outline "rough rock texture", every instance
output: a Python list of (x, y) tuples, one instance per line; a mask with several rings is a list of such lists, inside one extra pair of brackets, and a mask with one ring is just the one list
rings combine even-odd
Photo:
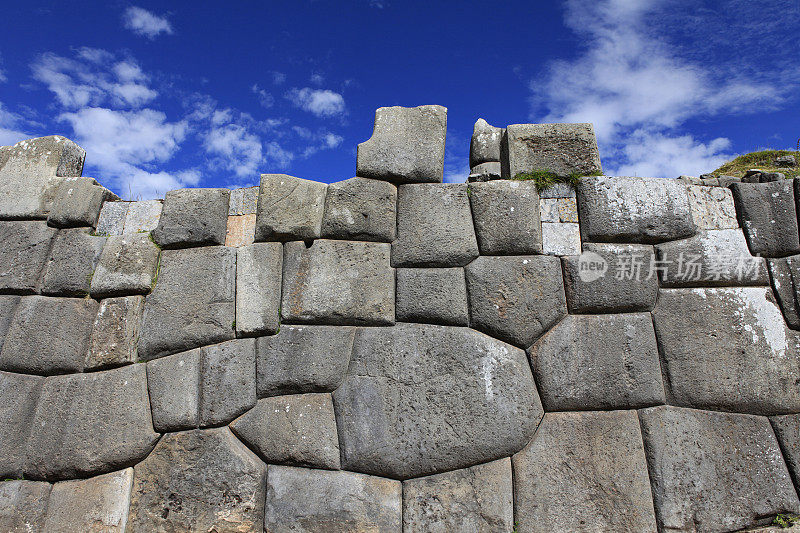
[(800, 478), (800, 415), (796, 414), (771, 417), (770, 421), (781, 448), (785, 460), (790, 473), (796, 484)]
[(576, 198), (572, 198), (549, 198), (541, 199), (539, 204), (540, 208), (540, 217), (542, 222), (559, 223), (579, 223)]
[(520, 173), (536, 171), (551, 171), (560, 176), (568, 176), (575, 173), (584, 176), (602, 173), (602, 169), (593, 124), (514, 124), (508, 126), (501, 142), (501, 151), (502, 177), (511, 179)]
[(469, 185), (468, 191), (479, 248), (482, 255), (524, 255), (542, 252), (542, 240), (539, 209), (539, 196), (534, 182), (500, 180)]
[(103, 203), (97, 223), (95, 233), (101, 236), (123, 235), (125, 220), (128, 213), (131, 202), (121, 201), (108, 201)]
[(255, 213), (246, 215), (238, 215), (228, 216), (226, 233), (225, 246), (236, 247), (240, 247), (253, 244), (255, 231), (256, 217)]
[(39, 531), (45, 531), (44, 526), (48, 499), (51, 488), (50, 483), (19, 480), (0, 482), (0, 530), (9, 533), (29, 533)]
[(327, 189), (321, 233), (323, 238), (359, 240), (385, 242), (390, 242), (394, 240), (396, 233), (397, 188), (392, 183), (356, 177), (350, 179), (330, 184)]
[(587, 531), (656, 532), (656, 524), (646, 462), (638, 420), (635, 411), (612, 411), (577, 413), (550, 413), (546, 414), (532, 442), (523, 450), (513, 457), (516, 517), (519, 531), (540, 532), (563, 531)]
[(200, 403), (201, 395), (200, 382), (202, 353), (200, 348), (150, 361), (146, 364), (149, 395), (151, 404), (153, 425), (155, 430), (161, 433), (197, 428), (200, 422)]
[(800, 260), (800, 256), (793, 256), (788, 258), (770, 259), (767, 260), (768, 269), (772, 286), (776, 300), (780, 307), (787, 325), (791, 328), (796, 330), (800, 330), (800, 307), (798, 304), (796, 296), (798, 292), (794, 282), (793, 272), (799, 273), (797, 261)]
[(133, 475), (133, 468), (127, 469), (83, 480), (63, 481), (54, 484), (50, 494), (44, 531), (55, 533), (70, 533), (78, 531), (112, 533), (116, 532), (124, 533), (127, 521)]
[(159, 250), (148, 234), (139, 233), (116, 236), (112, 236), (107, 239), (98, 264), (91, 281), (91, 293), (93, 297), (126, 296), (124, 295), (144, 294), (149, 293), (158, 270)]
[(49, 295), (72, 296), (84, 296), (89, 294), (90, 286), (93, 273), (98, 263), (106, 238), (92, 236), (83, 229), (69, 229), (59, 231), (54, 240), (45, 268), (42, 284), (42, 293)]
[(542, 222), (542, 233), (543, 253), (549, 255), (562, 256), (577, 255), (581, 253), (581, 237), (579, 224), (575, 223), (546, 223)]
[(51, 211), (47, 219), (48, 225), (61, 228), (74, 227), (95, 227), (104, 201), (109, 200), (119, 200), (119, 198), (106, 188), (99, 186), (93, 178), (84, 178), (76, 177), (62, 180), (56, 192)]
[(800, 504), (768, 420), (763, 417), (703, 411), (666, 406), (642, 410), (640, 416), (655, 504), (660, 528), (665, 531), (733, 531), (752, 524), (759, 518), (775, 515), (782, 512), (799, 512)]
[(736, 210), (732, 193), (729, 189), (721, 187), (689, 186), (687, 189), (692, 217), (698, 230), (733, 229), (739, 227), (736, 215)]
[(358, 145), (356, 176), (400, 183), (440, 182), (443, 180), (443, 173), (447, 116), (447, 108), (435, 105), (426, 105), (413, 108), (396, 107), (384, 107), (377, 109), (372, 137), (368, 140)]
[(800, 236), (798, 226), (793, 180), (783, 180), (782, 182), (762, 183), (736, 183), (731, 186), (736, 205), (739, 222), (744, 231), (751, 253), (768, 257), (782, 257), (800, 253)]
[(124, 229), (124, 233), (131, 234), (141, 232), (149, 232), (155, 230), (158, 226), (163, 207), (163, 200), (144, 200), (140, 201), (131, 202), (128, 211), (125, 221)]
[(14, 313), (20, 300), (20, 296), (0, 296), (0, 349), (1, 351), (7, 333), (13, 319)]
[(153, 232), (153, 237), (158, 244), (164, 248), (180, 248), (209, 245), (221, 245), (225, 243), (230, 189), (220, 189), (189, 188), (166, 192), (163, 208), (157, 227)]
[(261, 174), (255, 233), (255, 241), (282, 241), (315, 239), (320, 238), (327, 186), (326, 184), (282, 174)]
[(562, 183), (555, 183), (539, 191), (540, 199), (574, 198), (576, 198), (576, 194), (575, 187), (569, 183)]
[(318, 470), (281, 466), (270, 466), (267, 487), (265, 525), (267, 531), (283, 531), (341, 533), (357, 531), (376, 533), (395, 533), (402, 530), (402, 489), (401, 482), (355, 473)]
[(231, 190), (230, 196), (228, 216), (240, 215), (255, 215), (257, 211), (257, 207), (259, 191), (259, 186), (240, 188)]
[(101, 300), (92, 331), (85, 362), (85, 370), (93, 370), (102, 369), (130, 364), (136, 362), (136, 352), (142, 312), (144, 305), (144, 296), (131, 296), (129, 297), (109, 298)]
[(501, 163), (498, 161), (494, 162), (487, 162), (478, 164), (471, 168), (467, 181), (471, 183), (474, 182), (482, 182), (501, 179)]
[[(25, 445), (31, 428), (31, 423), (39, 397), (44, 378), (37, 376), (0, 372), (0, 449), (4, 451), (0, 455), (0, 479), (21, 478), (26, 465)], [(3, 517), (4, 508), (0, 502), (0, 517)], [(3, 491), (0, 487), (0, 500)], [(0, 525), (4, 519), (0, 518)]]
[(238, 339), (202, 348), (200, 388), (201, 399), (200, 406), (200, 422), (202, 426), (217, 425), (227, 423), (253, 407), (256, 402), (256, 386), (255, 339)]
[(333, 393), (342, 452), (342, 467), (349, 470), (403, 479), (465, 467), (507, 456), (521, 449), (530, 439), (542, 414), (541, 405), (525, 354), (518, 349), (469, 329), (443, 326), (400, 324), (391, 328), (365, 328), (358, 330), (348, 373), (341, 387)]
[(471, 139), (469, 159), (471, 168), (483, 163), (500, 161), (500, 148), (502, 136), (505, 130), (504, 128), (490, 126), (484, 119), (479, 118), (474, 125), (473, 132)]
[[(37, 290), (37, 283), (49, 253), (52, 241), (58, 231), (48, 227), (42, 221), (13, 221), (11, 222), (0, 222), (0, 288), (4, 293), (27, 294), (34, 294)], [(0, 213), (4, 209), (0, 200)], [(2, 198), (2, 190), (0, 186), (0, 198)]]
[(272, 335), (278, 332), (280, 325), (281, 286), (283, 257), (283, 246), (279, 243), (256, 243), (237, 249), (236, 276), (236, 332), (238, 336)]
[(453, 268), (401, 268), (396, 270), (396, 317), (398, 321), (429, 323), (458, 326), (469, 326), (469, 316), (464, 269), (459, 267)]

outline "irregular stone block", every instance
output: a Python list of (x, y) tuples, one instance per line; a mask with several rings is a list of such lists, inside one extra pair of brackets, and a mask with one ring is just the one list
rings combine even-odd
[(731, 191), (725, 188), (717, 187), (689, 186), (687, 189), (693, 221), (699, 230), (734, 229), (739, 227), (736, 217), (736, 210)]
[(536, 171), (549, 171), (561, 176), (569, 176), (575, 174), (582, 176), (589, 176), (603, 173), (593, 125), (588, 123), (576, 124), (514, 124), (507, 127), (501, 141), (501, 153), (502, 177), (513, 178), (518, 174)]
[(788, 327), (796, 330), (800, 329), (800, 307), (797, 302), (796, 295), (798, 291), (794, 285), (790, 263), (796, 261), (795, 256), (787, 258), (767, 259), (767, 264), (771, 282), (775, 298), (780, 307)]
[(484, 255), (524, 255), (542, 252), (542, 240), (539, 209), (539, 198), (536, 186), (533, 182), (501, 180), (469, 185), (468, 191), (480, 253)]
[(227, 423), (256, 405), (256, 386), (255, 339), (237, 339), (206, 347), (201, 350), (202, 356), (200, 389), (201, 393), (200, 412), (200, 426), (218, 425)]
[(656, 524), (646, 461), (639, 424), (635, 411), (612, 411), (608, 412), (560, 413), (546, 413), (532, 443), (513, 457), (516, 516), (519, 531), (541, 532), (562, 531), (597, 531), (656, 532)]
[(278, 332), (280, 325), (281, 286), (283, 257), (283, 246), (279, 243), (256, 243), (237, 249), (236, 278), (237, 293), (236, 304), (236, 332), (238, 336), (249, 336), (272, 335)]
[[(44, 267), (51, 247), (51, 243), (57, 232), (54, 228), (48, 228), (44, 222), (36, 221), (16, 221), (12, 222), (0, 222), (0, 290), (7, 293), (24, 294), (32, 294), (36, 292), (40, 273)], [(0, 213), (3, 209), (2, 189), (0, 185)]]
[(800, 480), (800, 415), (796, 414), (772, 417), (771, 416), (770, 421), (780, 445), (785, 460), (790, 473), (795, 481)]
[(392, 183), (356, 177), (350, 179), (330, 184), (327, 189), (321, 235), (325, 238), (389, 242), (395, 240), (396, 228), (397, 189)]
[(264, 498), (267, 471), (265, 465), (251, 452), (235, 438), (227, 427), (167, 434), (163, 437), (150, 455), (134, 467), (134, 477), (127, 533), (149, 533), (155, 531), (261, 531), (263, 526)]
[[(21, 478), (26, 465), (25, 445), (30, 431), (44, 378), (37, 376), (0, 372), (0, 448), (3, 452), (0, 456), (0, 479), (15, 478)], [(4, 484), (0, 484), (0, 523), (2, 523), (4, 511), (2, 505)]]
[(108, 201), (103, 204), (98, 219), (95, 234), (102, 236), (122, 235), (124, 232), (124, 227), (125, 221), (131, 202), (115, 201)]
[(552, 329), (529, 350), (530, 357), (536, 381), (541, 391), (541, 400), (546, 411), (598, 410), (639, 408), (666, 403), (657, 344), (650, 313), (604, 315), (569, 315)]
[(9, 533), (30, 533), (36, 531), (44, 531), (45, 519), (49, 494), (51, 487), (50, 483), (19, 480), (0, 482), (0, 530)]
[(337, 470), (340, 466), (339, 446), (334, 412), (330, 394), (300, 394), (296, 395), (273, 397), (259, 400), (255, 407), (231, 423), (231, 430), (267, 463), (320, 468)]
[(318, 239), (321, 235), (321, 231), (327, 187), (326, 184), (282, 174), (262, 174), (259, 191), (258, 208), (255, 231), (255, 241), (280, 241)]
[(675, 405), (767, 415), (800, 412), (800, 392), (796, 384), (800, 378), (800, 361), (797, 357), (797, 348), (788, 336), (781, 314), (768, 288), (744, 287), (740, 288), (690, 289), (661, 289), (653, 315), (656, 332), (661, 349), (666, 380), (670, 386)]
[(129, 468), (87, 479), (56, 482), (52, 488), (47, 509), (47, 516), (44, 530), (53, 533), (69, 533), (77, 531), (99, 531), (111, 533), (117, 532), (124, 533), (127, 522), (133, 476), (133, 468)]
[(158, 226), (163, 207), (163, 200), (145, 200), (139, 201), (131, 202), (129, 208), (125, 221), (124, 228), (124, 233), (129, 234), (144, 232), (149, 232), (155, 230)]
[(17, 372), (39, 374), (47, 374), (73, 372), (82, 372), (90, 335), (99, 304), (91, 299), (61, 298), (51, 298), (39, 296), (23, 297), (18, 305), (0, 354), (0, 369)]
[(55, 238), (46, 265), (42, 285), (42, 293), (49, 295), (72, 296), (84, 296), (89, 294), (92, 275), (99, 261), (106, 239), (88, 234), (84, 229), (70, 229), (59, 231)]
[(738, 219), (747, 239), (750, 250), (753, 255), (772, 257), (783, 257), (800, 253), (800, 238), (794, 192), (791, 179), (780, 182), (764, 183), (735, 183), (730, 186), (735, 200)]
[(377, 108), (372, 138), (358, 145), (356, 176), (400, 183), (442, 182), (443, 178), (445, 143), (447, 120), (447, 108), (436, 105), (427, 105), (410, 108), (397, 106)]
[(139, 462), (149, 454), (159, 437), (152, 427), (144, 364), (98, 372), (49, 377), (45, 379), (28, 440), (26, 478), (54, 480), (90, 476), (115, 470)]
[(199, 426), (201, 388), (200, 387), (201, 363), (202, 354), (200, 348), (150, 361), (146, 364), (149, 395), (151, 404), (153, 425), (156, 432), (163, 433), (195, 428)]
[(21, 297), (17, 296), (0, 296), (0, 349), (1, 351), (7, 333), (13, 319), (14, 313)]
[(259, 189), (258, 185), (253, 187), (240, 188), (231, 190), (228, 215), (230, 216), (239, 215), (255, 215), (257, 210), (258, 195)]
[(281, 314), (284, 321), (291, 323), (315, 323), (345, 325), (382, 325), (393, 324), (395, 320), (395, 292), (394, 271), (390, 265), (390, 244), (326, 240), (316, 240), (310, 247), (299, 241), (289, 242), (284, 245), (283, 282)]
[(277, 531), (282, 530), (304, 532), (324, 531), (328, 533), (342, 533), (354, 531), (367, 531), (377, 533), (395, 533), (402, 530), (402, 488), (400, 482), (356, 473), (277, 466), (270, 466), (267, 487), (265, 526), (267, 531)]
[(159, 249), (151, 239), (149, 234), (143, 233), (137, 233), (128, 235), (112, 236), (107, 239), (103, 250), (91, 281), (91, 295), (96, 298), (142, 294), (146, 294), (150, 291), (158, 271)]
[(240, 215), (228, 216), (225, 246), (234, 247), (241, 247), (253, 244), (254, 238), (256, 219), (256, 214), (250, 214), (246, 215)]
[(400, 186), (398, 192), (397, 238), (392, 245), (392, 267), (433, 267), (464, 266), (479, 255), (478, 246), (472, 220), (466, 184), (420, 184)]
[(754, 525), (763, 517), (800, 510), (800, 503), (781, 455), (780, 449), (767, 419), (763, 417), (694, 410), (668, 406), (659, 406), (639, 411), (659, 526), (662, 531), (732, 531)]
[(48, 219), (48, 225), (61, 228), (74, 227), (95, 227), (103, 204), (107, 200), (120, 200), (117, 196), (107, 189), (101, 186), (92, 178), (64, 178), (58, 187)]
[(514, 525), (511, 460), (506, 458), (465, 469), (410, 480), (403, 482), (403, 531), (414, 532), (447, 533), (458, 531), (513, 531)]
[(731, 184), (736, 183), (741, 183), (742, 179), (737, 177), (729, 176), (718, 176), (718, 180), (721, 187), (729, 188)]
[(520, 347), (527, 348), (545, 332), (567, 314), (567, 310), (562, 278), (561, 264), (558, 258), (543, 256), (509, 257), (495, 257), (481, 256), (465, 268), (466, 282), (469, 298), (471, 324), (473, 328)]
[(471, 168), (467, 181), (471, 183), (474, 182), (483, 182), (501, 179), (501, 165), (499, 161), (494, 162), (487, 162), (476, 165)]
[(94, 370), (126, 365), (136, 362), (136, 354), (141, 318), (144, 305), (144, 296), (131, 296), (130, 297), (108, 298), (101, 301), (94, 323), (84, 366), (85, 370)]
[(257, 388), (259, 397), (310, 392), (332, 392), (340, 386), (347, 370), (354, 340), (355, 328), (338, 326), (283, 326), (277, 335), (257, 338), (256, 348)]
[(333, 396), (344, 469), (402, 479), (462, 468), (508, 456), (519, 450), (529, 441), (542, 415), (541, 405), (527, 360), (523, 351), (467, 328), (425, 325), (399, 324), (389, 328), (362, 328), (357, 331), (348, 374)]
[(181, 248), (210, 245), (223, 245), (226, 237), (228, 209), (230, 190), (220, 188), (214, 189), (188, 188), (166, 192), (162, 213), (157, 226), (153, 233), (153, 237), (158, 244), (164, 248)]
[(470, 167), (474, 167), (482, 163), (500, 161), (500, 150), (501, 140), (505, 129), (491, 126), (483, 119), (479, 117), (474, 126), (470, 146)]
[(138, 350), (139, 360), (150, 360), (158, 357), (224, 341), (234, 337), (235, 303), (235, 266), (236, 250), (223, 246), (183, 250), (167, 250), (162, 253), (160, 271), (156, 287), (146, 299)]
[(658, 273), (652, 268), (655, 264), (655, 254), (652, 246), (644, 245), (607, 244), (585, 243), (583, 255), (577, 256), (568, 256), (563, 258), (563, 267), (568, 308), (571, 313), (593, 313), (650, 311), (655, 304), (658, 292)]
[(457, 326), (469, 326), (469, 314), (464, 269), (456, 266), (456, 268), (401, 268), (396, 270), (396, 316), (398, 320), (406, 322), (418, 322)]
[(542, 253), (557, 256), (577, 255), (581, 253), (581, 237), (579, 224), (573, 223), (542, 223)]

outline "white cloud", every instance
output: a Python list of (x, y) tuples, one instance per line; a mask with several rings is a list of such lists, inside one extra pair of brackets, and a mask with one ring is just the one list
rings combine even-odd
[(263, 159), (261, 139), (256, 135), (248, 132), (245, 127), (238, 124), (228, 123), (228, 124), (215, 126), (204, 135), (203, 145), (209, 155), (222, 156), (215, 159), (216, 165), (235, 172), (236, 176), (241, 178), (256, 174), (259, 166)]
[(327, 150), (336, 148), (343, 142), (343, 137), (323, 129), (313, 133), (310, 129), (298, 126), (293, 126), (292, 130), (297, 136), (308, 144), (302, 151), (302, 157), (307, 158), (323, 150)]
[(294, 105), (319, 117), (331, 117), (344, 114), (345, 110), (345, 105), (344, 98), (339, 94), (330, 90), (312, 89), (307, 87), (301, 89), (293, 88), (286, 94), (286, 98), (290, 100)]
[(274, 97), (264, 89), (257, 84), (255, 84), (251, 87), (251, 91), (259, 97), (259, 102), (263, 108), (268, 108), (274, 106)]
[(0, 103), (0, 146), (5, 146), (14, 144), (19, 141), (25, 139), (32, 137), (20, 129), (20, 125), (23, 119), (20, 116), (5, 109), (2, 103)]
[(274, 85), (280, 85), (286, 82), (286, 76), (284, 73), (276, 71), (271, 71), (270, 73), (272, 77), (272, 81)]
[(696, 176), (715, 169), (736, 156), (730, 152), (731, 142), (726, 138), (717, 138), (708, 143), (702, 143), (690, 135), (672, 136), (639, 130), (632, 133), (626, 140), (623, 150), (625, 163), (618, 167), (614, 173), (623, 176), (670, 176), (675, 177), (683, 174)]
[(165, 17), (157, 15), (145, 9), (135, 6), (131, 6), (126, 9), (123, 15), (123, 20), (125, 28), (132, 30), (134, 33), (153, 39), (162, 33), (168, 34), (172, 34), (173, 30), (171, 24)]
[(325, 79), (321, 74), (315, 73), (310, 76), (310, 82), (315, 85), (321, 85), (324, 83)]

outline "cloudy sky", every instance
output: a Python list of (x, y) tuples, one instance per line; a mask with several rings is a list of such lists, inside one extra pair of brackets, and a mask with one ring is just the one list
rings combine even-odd
[(709, 172), (734, 155), (762, 148), (794, 148), (800, 136), (800, 6), (796, 0), (597, 0), (471, 2), (437, 2), (410, 0), (297, 0), (293, 2), (111, 2), (43, 2), (6, 5), (0, 48), (0, 146), (30, 137), (58, 133), (75, 140), (88, 151), (85, 172), (125, 197), (156, 197), (171, 189), (189, 186), (242, 186), (256, 184), (261, 172), (281, 172), (329, 183), (354, 176), (356, 145), (370, 137), (376, 107), (439, 104), (449, 108), (445, 178), (463, 182), (468, 172), (468, 145), (473, 123), (481, 116), (495, 126), (529, 122), (591, 122), (595, 125), (606, 175), (672, 176)]

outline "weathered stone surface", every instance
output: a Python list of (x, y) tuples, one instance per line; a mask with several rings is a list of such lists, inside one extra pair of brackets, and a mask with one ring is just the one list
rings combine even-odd
[(628, 409), (664, 404), (665, 400), (658, 350), (650, 313), (602, 315), (569, 315), (552, 329), (528, 351), (545, 411)]
[(266, 466), (225, 428), (166, 434), (160, 441), (151, 454), (134, 468), (134, 477), (127, 533), (149, 533), (155, 531), (201, 531), (226, 532), (262, 531), (263, 518)]
[(579, 221), (577, 206), (577, 202), (575, 198), (557, 198), (557, 208), (559, 216), (559, 222), (566, 223), (578, 223)]
[(793, 180), (783, 180), (782, 182), (762, 183), (734, 183), (731, 187), (735, 201), (739, 222), (744, 231), (751, 253), (768, 257), (782, 257), (800, 253), (800, 241), (793, 185)]
[(405, 481), (403, 485), (403, 532), (447, 533), (459, 531), (484, 532), (513, 531), (514, 525), (511, 460), (506, 458), (469, 468)]
[(234, 338), (235, 303), (235, 249), (223, 247), (209, 247), (184, 250), (165, 250), (162, 254), (158, 281), (154, 290), (146, 299), (138, 350), (139, 360), (147, 360)]
[(228, 214), (229, 216), (238, 215), (255, 215), (257, 210), (259, 186), (250, 187), (235, 189), (231, 190)]
[(0, 354), (0, 368), (9, 371), (38, 374), (49, 374), (82, 371), (92, 327), (99, 303), (89, 299), (63, 298), (53, 298), (38, 296), (28, 296), (20, 300)]
[(280, 241), (316, 239), (320, 237), (323, 218), (326, 192), (328, 185), (283, 174), (261, 174), (255, 233), (255, 241)]
[(85, 370), (95, 370), (131, 364), (135, 362), (141, 318), (144, 305), (144, 296), (131, 296), (129, 297), (108, 298), (101, 301), (94, 323), (84, 366)]
[(236, 301), (236, 336), (249, 336), (272, 335), (278, 332), (280, 325), (281, 286), (283, 257), (283, 246), (279, 243), (256, 243), (237, 249), (236, 275), (237, 296)]
[(1, 351), (7, 333), (13, 319), (14, 313), (21, 297), (17, 296), (0, 296), (0, 349)]
[(583, 239), (592, 242), (656, 243), (688, 237), (695, 233), (696, 227), (693, 220), (686, 186), (675, 180), (656, 178), (610, 177), (588, 177), (582, 179), (577, 187), (578, 203)]
[[(3, 451), (0, 455), (0, 479), (15, 478), (21, 478), (26, 465), (25, 444), (29, 434), (44, 378), (37, 376), (0, 372), (0, 447)], [(0, 524), (3, 520), (2, 496), (2, 488), (0, 488)]]
[(559, 256), (576, 255), (581, 253), (581, 237), (579, 224), (575, 223), (546, 223), (542, 222), (542, 252), (545, 254)]
[(799, 256), (793, 256), (787, 258), (767, 259), (767, 264), (772, 286), (776, 300), (780, 307), (787, 325), (791, 328), (796, 330), (800, 330), (800, 306), (798, 306), (796, 295), (798, 292), (793, 281), (792, 271), (797, 269), (793, 264), (800, 260)]
[(410, 108), (397, 106), (377, 108), (372, 138), (358, 145), (356, 176), (400, 183), (441, 182), (443, 178), (445, 143), (447, 120), (447, 109), (437, 105), (427, 105)]
[(327, 189), (321, 235), (325, 238), (389, 242), (395, 239), (396, 229), (397, 188), (390, 183), (358, 177), (330, 184)]
[(540, 198), (543, 199), (576, 198), (576, 193), (575, 188), (572, 184), (557, 182), (539, 191)]
[(277, 335), (257, 338), (256, 349), (257, 387), (259, 397), (310, 392), (332, 392), (341, 384), (347, 370), (353, 345), (355, 328), (336, 326), (283, 326)]
[(333, 394), (342, 453), (342, 467), (349, 470), (402, 479), (466, 467), (507, 456), (521, 449), (531, 437), (542, 414), (541, 405), (527, 360), (523, 351), (469, 329), (444, 326), (400, 324), (390, 328), (364, 328), (357, 331), (350, 367), (344, 382)]
[(398, 190), (398, 216), (397, 239), (392, 245), (392, 267), (431, 267), (464, 266), (480, 254), (473, 225), (466, 184), (417, 184), (400, 186)]
[(104, 201), (109, 200), (118, 200), (119, 198), (106, 188), (99, 186), (93, 178), (86, 178), (76, 177), (63, 179), (58, 187), (48, 219), (48, 225), (61, 228), (72, 227), (95, 227)]
[(390, 245), (381, 243), (322, 240), (316, 240), (310, 247), (300, 240), (284, 244), (283, 281), (281, 314), (284, 321), (291, 323), (305, 323), (365, 325), (385, 325), (395, 323), (395, 292), (394, 271), (390, 265)]
[(741, 183), (742, 179), (738, 177), (728, 176), (719, 176), (718, 178), (720, 186), (728, 188), (731, 184), (736, 183)]
[(255, 231), (256, 217), (255, 213), (246, 215), (238, 215), (228, 216), (225, 246), (234, 247), (241, 247), (253, 244)]
[(199, 427), (200, 401), (201, 392), (200, 385), (201, 363), (202, 354), (199, 348), (150, 361), (146, 364), (148, 388), (152, 412), (153, 428), (160, 433), (170, 432)]
[(470, 146), (470, 167), (474, 167), (482, 163), (500, 161), (500, 148), (502, 136), (505, 130), (504, 128), (490, 126), (484, 119), (479, 118), (474, 125)]
[(562, 278), (561, 264), (558, 258), (543, 256), (508, 257), (495, 257), (481, 256), (465, 268), (466, 282), (469, 298), (471, 323), (472, 327), (520, 347), (527, 348), (546, 331), (567, 314), (567, 310)]
[[(800, 361), (794, 341), (789, 336), (779, 309), (768, 288), (745, 287), (739, 288), (689, 289), (661, 289), (653, 315), (656, 332), (661, 349), (666, 380), (670, 385), (675, 405), (767, 415), (800, 412), (800, 391), (797, 386), (800, 375)], [(687, 320), (691, 320), (691, 334), (687, 334)]]
[(159, 221), (163, 208), (163, 200), (145, 200), (139, 201), (131, 202), (129, 208), (125, 221), (124, 228), (124, 233), (128, 233), (149, 232), (154, 230), (158, 227)]
[(267, 531), (282, 531), (341, 533), (356, 531), (367, 531), (377, 533), (396, 533), (402, 530), (402, 488), (400, 482), (356, 473), (319, 470), (281, 466), (270, 466), (267, 487), (265, 525)]
[(501, 165), (499, 161), (494, 162), (488, 162), (477, 164), (471, 168), (467, 181), (471, 183), (474, 182), (482, 182), (501, 179)]
[(501, 154), (502, 174), (503, 178), (512, 178), (521, 173), (536, 171), (551, 171), (560, 176), (568, 176), (574, 174), (586, 176), (602, 173), (602, 169), (593, 124), (516, 124), (508, 126), (501, 142)]
[(219, 425), (227, 423), (256, 405), (256, 380), (255, 339), (237, 339), (206, 347), (201, 350), (202, 356), (200, 386), (201, 390), (200, 417), (201, 426)]
[(19, 480), (0, 482), (0, 530), (9, 533), (30, 533), (40, 531), (46, 531), (44, 528), (48, 499), (51, 488), (50, 483)]
[(93, 273), (97, 265), (106, 240), (105, 237), (92, 236), (83, 229), (75, 229), (60, 230), (54, 240), (45, 268), (42, 285), (42, 293), (47, 295), (78, 296), (88, 295)]
[(736, 215), (736, 210), (731, 191), (725, 188), (719, 187), (689, 186), (687, 190), (692, 217), (695, 224), (699, 230), (734, 229), (739, 227)]
[(121, 235), (124, 233), (124, 226), (126, 217), (128, 213), (131, 202), (115, 201), (109, 201), (104, 203), (100, 212), (98, 219), (95, 233), (102, 236)]
[(770, 419), (772, 426), (779, 443), (789, 471), (796, 483), (800, 478), (800, 415), (796, 414), (791, 415), (777, 416)]
[(656, 523), (639, 423), (635, 411), (612, 411), (608, 412), (562, 413), (547, 413), (531, 443), (513, 458), (516, 513), (519, 531), (541, 532), (562, 531), (583, 531), (656, 532)]
[(230, 426), (234, 433), (263, 459), (266, 463), (332, 469), (339, 469), (340, 465), (339, 447), (334, 412), (330, 394), (299, 394), (295, 395), (271, 397), (259, 400), (255, 407), (235, 420)]
[(168, 191), (165, 196), (163, 208), (157, 227), (153, 232), (153, 237), (158, 244), (164, 248), (180, 248), (209, 245), (224, 245), (226, 235), (230, 190), (221, 188), (212, 189), (193, 188)]
[(639, 411), (659, 526), (662, 531), (731, 531), (755, 524), (758, 519), (784, 512), (798, 512), (800, 504), (768, 420), (762, 417), (695, 410), (668, 406), (659, 406)]
[(398, 321), (429, 323), (457, 326), (469, 326), (469, 314), (464, 269), (459, 267), (453, 268), (401, 268), (396, 270), (396, 316)]
[(50, 494), (44, 531), (55, 533), (69, 533), (78, 531), (112, 533), (116, 532), (124, 533), (127, 522), (133, 476), (133, 468), (128, 468), (120, 471), (81, 480), (62, 481), (54, 484)]
[(93, 297), (123, 296), (127, 295), (144, 294), (149, 293), (158, 270), (159, 250), (148, 234), (144, 233), (136, 233), (119, 236), (112, 236), (107, 239), (98, 264), (91, 281), (91, 293)]
[(45, 378), (28, 442), (26, 478), (54, 480), (89, 476), (120, 469), (138, 462), (150, 453), (158, 437), (152, 427), (144, 365), (132, 365), (121, 368), (99, 372)]
[(524, 255), (542, 252), (542, 240), (539, 209), (539, 197), (535, 183), (531, 182), (507, 180), (499, 180), (469, 185), (468, 191), (480, 253), (484, 255)]
[[(43, 221), (14, 221), (12, 222), (0, 222), (0, 290), (6, 293), (29, 294), (36, 292), (40, 273), (45, 266), (51, 243), (57, 232), (55, 229), (47, 227)], [(0, 200), (0, 213), (5, 208)], [(2, 198), (2, 190), (0, 186), (0, 199)]]

